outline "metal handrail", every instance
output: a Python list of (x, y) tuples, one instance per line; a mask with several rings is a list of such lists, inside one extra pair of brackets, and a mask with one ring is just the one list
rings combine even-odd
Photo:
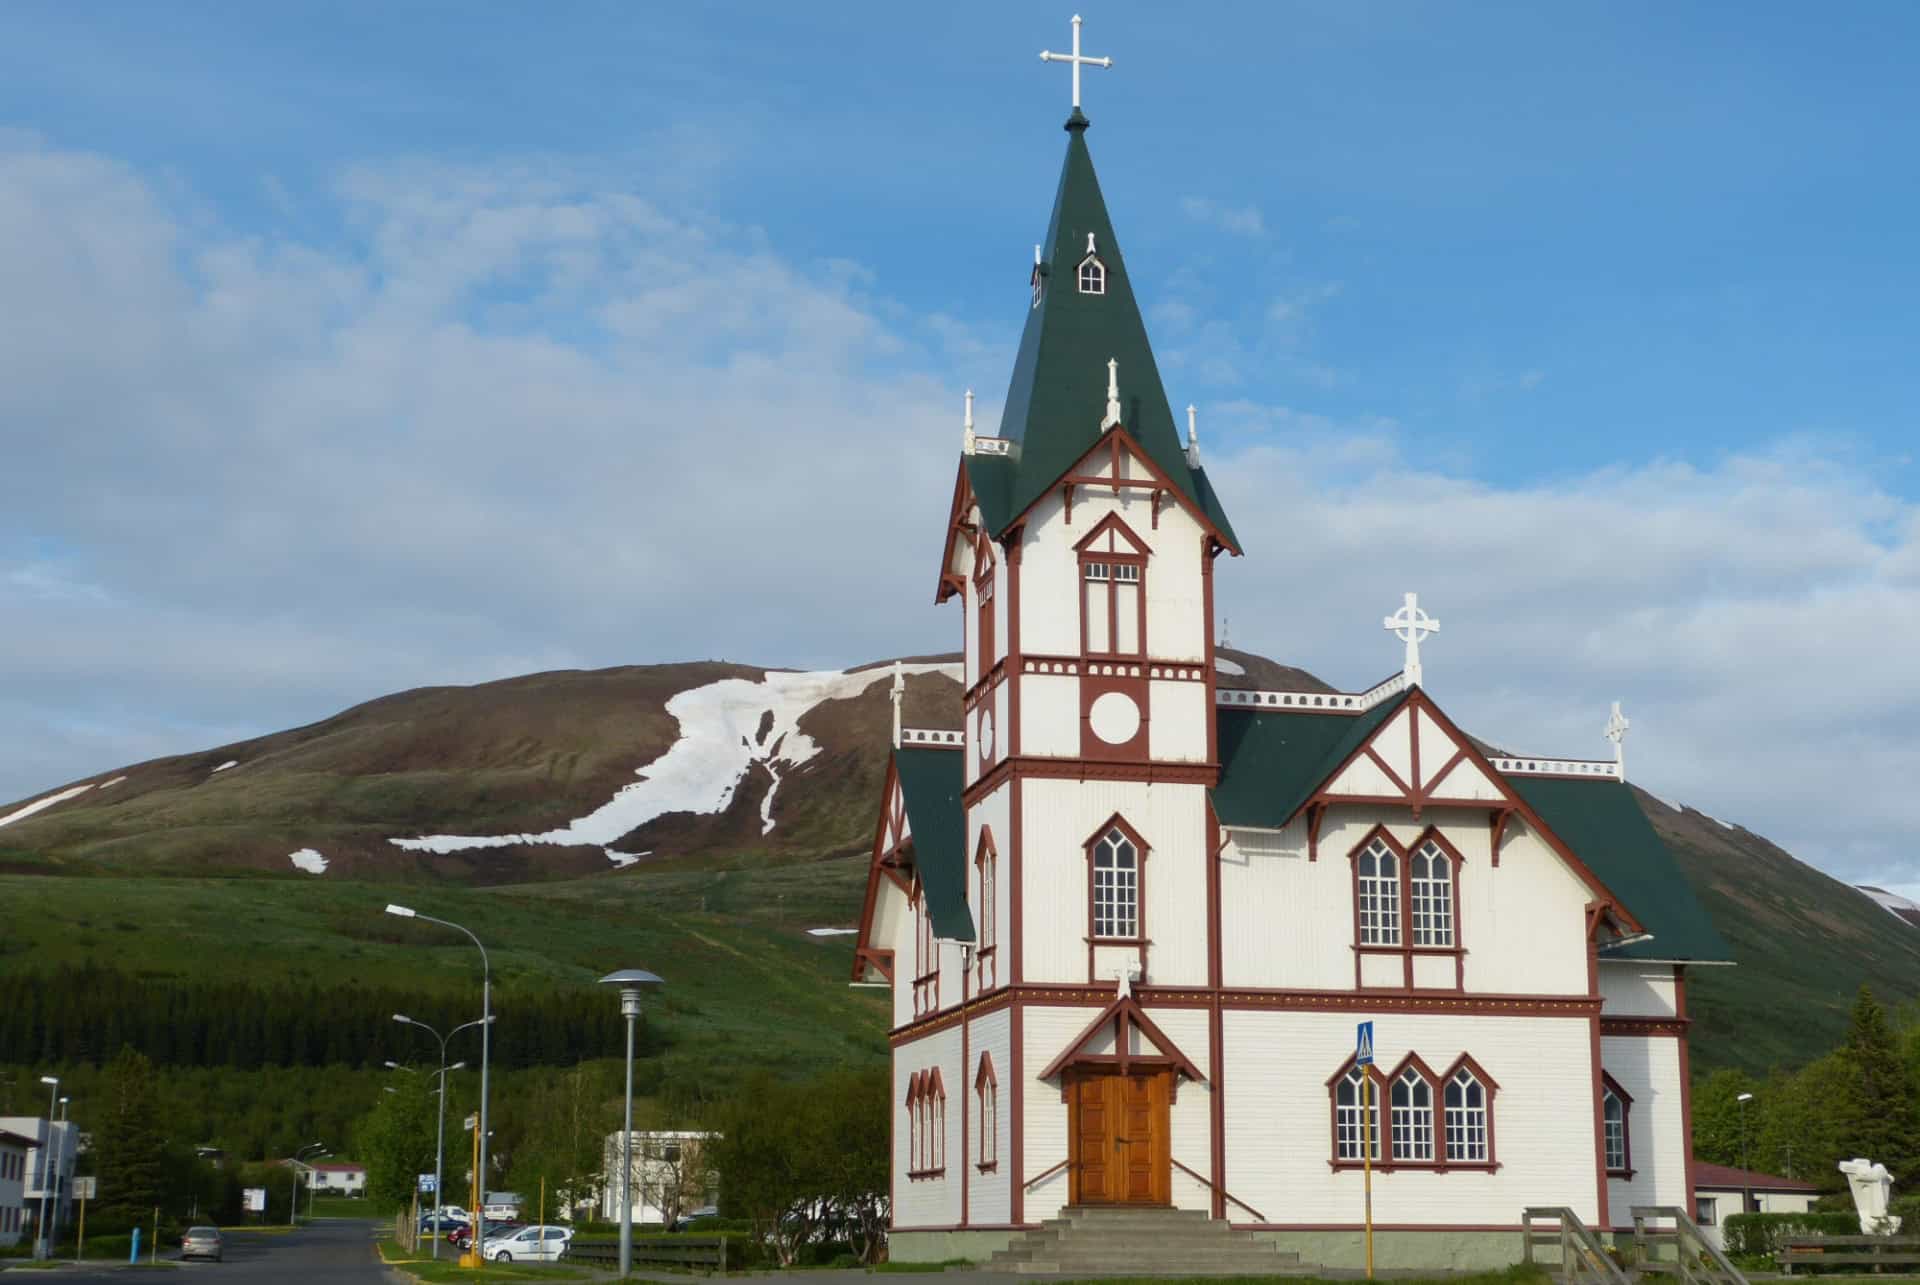
[(1263, 1223), (1267, 1221), (1266, 1216), (1222, 1187), (1217, 1187), (1210, 1181), (1176, 1159), (1170, 1157), (1170, 1161), (1173, 1166), (1208, 1188), (1217, 1191), (1227, 1200), (1241, 1207), (1254, 1216), (1256, 1220)]
[(1034, 1178), (1027, 1181), (1023, 1184), (1023, 1190), (1029, 1190), (1055, 1173), (1067, 1168), (1072, 1163), (1069, 1157), (1057, 1163)]

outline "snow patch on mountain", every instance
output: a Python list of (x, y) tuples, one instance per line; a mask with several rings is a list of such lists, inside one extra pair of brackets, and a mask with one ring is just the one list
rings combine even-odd
[(1245, 668), (1238, 663), (1227, 658), (1216, 656), (1214, 661), (1215, 671), (1237, 677), (1243, 677), (1247, 674)]
[(330, 863), (320, 852), (311, 848), (304, 848), (289, 854), (289, 859), (294, 867), (311, 874), (318, 875), (324, 873)]
[(235, 760), (228, 760), (212, 769), (212, 773), (216, 774), (230, 769), (239, 766), (239, 761)]
[[(763, 835), (774, 830), (773, 803), (784, 773), (811, 761), (821, 747), (797, 728), (800, 718), (822, 702), (855, 697), (874, 684), (891, 682), (892, 669), (884, 666), (857, 671), (768, 672), (760, 681), (733, 677), (680, 692), (668, 700), (666, 710), (679, 724), (681, 736), (662, 756), (635, 771), (640, 779), (620, 790), (609, 802), (560, 828), (537, 833), (476, 836), (438, 834), (388, 840), (402, 849), (441, 853), (532, 844), (608, 847), (616, 840), (660, 816), (676, 812), (713, 814), (725, 811), (750, 773), (761, 770), (771, 781), (760, 809)], [(937, 672), (958, 678), (958, 664), (924, 663), (902, 666), (906, 674)]]
[(99, 784), (98, 788), (103, 790), (117, 785), (124, 782), (128, 777), (121, 775), (112, 778)]
[(31, 802), (0, 818), (0, 828), (8, 825), (75, 797), (93, 788), (92, 782), (67, 789)]

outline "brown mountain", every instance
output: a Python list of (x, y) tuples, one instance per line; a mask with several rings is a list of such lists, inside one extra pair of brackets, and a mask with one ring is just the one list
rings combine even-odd
[[(856, 860), (868, 841), (888, 740), (891, 661), (830, 675), (709, 662), (539, 674), (468, 687), (424, 688), (377, 699), (315, 724), (210, 750), (133, 765), (0, 809), (0, 870), (16, 873), (273, 874), (289, 879), (357, 880), (446, 880), (487, 885), (688, 871), (710, 861), (782, 863)], [(1761, 837), (1642, 793), (1640, 801), (1741, 962), (1738, 969), (1696, 967), (1691, 976), (1701, 1062), (1763, 1067), (1824, 1052), (1844, 1027), (1844, 1005), (1863, 980), (1890, 1000), (1920, 992), (1920, 934), (1858, 891), (1811, 868)], [(957, 656), (909, 659), (904, 722), (919, 727), (958, 727)], [(1223, 685), (1332, 691), (1313, 676), (1243, 651), (1221, 650)]]

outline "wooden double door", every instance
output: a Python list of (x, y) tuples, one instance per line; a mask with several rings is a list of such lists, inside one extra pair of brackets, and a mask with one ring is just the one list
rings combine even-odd
[(1070, 1118), (1069, 1150), (1070, 1204), (1169, 1204), (1171, 1163), (1169, 1117), (1173, 1073), (1166, 1070), (1123, 1074), (1117, 1071), (1084, 1070), (1071, 1073), (1067, 1083)]

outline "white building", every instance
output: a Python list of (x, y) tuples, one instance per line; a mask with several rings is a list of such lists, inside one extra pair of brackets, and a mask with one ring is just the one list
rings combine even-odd
[(11, 1132), (0, 1131), (0, 1249), (17, 1245), (27, 1233), (29, 1219), (25, 1207), (25, 1187), (30, 1155), (37, 1149), (34, 1140)]
[[(1517, 1260), (1523, 1207), (1570, 1206), (1590, 1228), (1628, 1230), (1630, 1205), (1690, 1203), (1686, 970), (1730, 957), (1629, 790), (1619, 759), (1498, 758), (1475, 746), (1423, 686), (1418, 643), (1433, 625), (1410, 599), (1397, 618), (1406, 663), (1386, 680), (1354, 693), (1233, 689), (1215, 648), (1214, 570), (1242, 547), (1201, 462), (1191, 415), (1181, 442), (1074, 107), (1053, 218), (1019, 302), (1027, 317), (997, 437), (975, 431), (969, 402), (936, 595), (959, 604), (964, 645), (963, 735), (900, 729), (887, 779), (856, 955), (855, 980), (892, 983), (894, 1258), (982, 1258), (1067, 1207), (1133, 1203), (1207, 1212), (1326, 1266), (1358, 1266), (1362, 1217), (1362, 1075), (1373, 1103), (1373, 1211), (1381, 1266), (1461, 1267)], [(1278, 548), (1250, 572), (1302, 614), (1316, 610), (1312, 585), (1342, 568), (1296, 565)], [(1373, 1070), (1355, 1067), (1356, 1023), (1374, 1020)], [(1378, 625), (1355, 637), (1372, 654)]]
[(1821, 1193), (1815, 1184), (1776, 1175), (1696, 1161), (1694, 1169), (1694, 1203), (1696, 1220), (1714, 1245), (1724, 1248), (1722, 1225), (1726, 1218), (1742, 1212), (1777, 1213), (1803, 1213), (1809, 1211)]
[(364, 1196), (367, 1178), (365, 1166), (350, 1162), (323, 1162), (310, 1165), (309, 1184), (317, 1193), (359, 1197)]
[(28, 1140), (31, 1144), (26, 1155), (23, 1196), (29, 1222), (37, 1225), (42, 1201), (48, 1190), (49, 1170), (52, 1181), (52, 1203), (56, 1229), (69, 1225), (73, 1204), (71, 1197), (72, 1183), (81, 1137), (78, 1128), (70, 1121), (49, 1121), (45, 1118), (0, 1116), (0, 1132), (10, 1133)]
[[(718, 1177), (707, 1158), (707, 1143), (715, 1134), (698, 1131), (635, 1131), (631, 1136), (632, 1178), (631, 1182), (632, 1218), (635, 1224), (664, 1224), (717, 1201)], [(606, 1222), (620, 1219), (621, 1132), (615, 1132), (605, 1138), (602, 1173), (607, 1177), (600, 1194), (598, 1218)]]

